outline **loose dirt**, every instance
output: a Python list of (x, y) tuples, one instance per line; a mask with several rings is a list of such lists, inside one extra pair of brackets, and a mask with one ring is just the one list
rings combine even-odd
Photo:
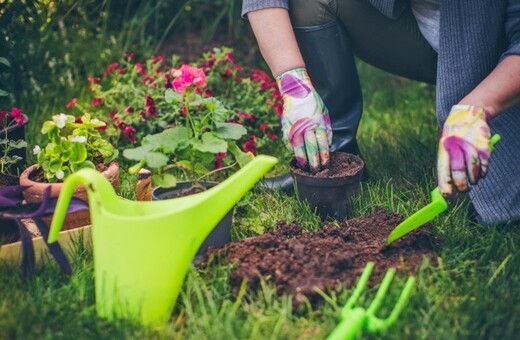
[(362, 160), (358, 157), (351, 154), (340, 152), (331, 152), (329, 163), (316, 172), (311, 172), (310, 169), (301, 169), (293, 159), (290, 165), (293, 172), (300, 175), (309, 176), (320, 178), (351, 177), (358, 173), (363, 166)]
[(293, 304), (296, 307), (307, 299), (312, 303), (321, 299), (315, 288), (323, 290), (335, 289), (352, 286), (365, 267), (368, 261), (374, 261), (376, 265), (369, 283), (374, 284), (380, 282), (387, 269), (394, 267), (403, 275), (416, 274), (425, 256), (432, 256), (433, 240), (430, 233), (430, 226), (426, 226), (397, 241), (386, 249), (382, 249), (388, 235), (403, 219), (400, 215), (376, 208), (371, 216), (347, 220), (339, 225), (323, 224), (322, 229), (316, 232), (306, 232), (296, 223), (279, 222), (275, 231), (258, 236), (233, 242), (220, 249), (211, 249), (206, 256), (206, 261), (214, 257), (219, 257), (223, 263), (235, 264), (231, 276), (231, 286), (237, 290), (245, 278), (250, 288), (259, 288), (261, 277), (274, 285), (278, 294), (290, 294), (294, 295)]

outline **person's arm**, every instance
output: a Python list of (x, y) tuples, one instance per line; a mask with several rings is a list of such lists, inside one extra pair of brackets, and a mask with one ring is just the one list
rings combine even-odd
[(249, 21), (258, 43), (261, 52), (272, 73), (275, 78), (283, 73), (292, 69), (301, 68), (306, 67), (296, 41), (289, 15), (287, 10), (282, 8), (268, 8), (248, 13), (248, 17)]
[(332, 140), (332, 134), (331, 125), (327, 109), (313, 86), (305, 68), (305, 64), (301, 54), (294, 34), (289, 15), (288, 10), (283, 8), (268, 8), (249, 12), (247, 15), (263, 56), (276, 80), (284, 102), (281, 120), (283, 139), (287, 146), (292, 150), (299, 165), (305, 169), (308, 165), (313, 172), (329, 162), (329, 146)]
[(496, 116), (520, 102), (520, 55), (511, 55), (504, 58), (490, 74), (478, 86), (459, 102), (459, 104), (470, 105), (481, 107), (489, 113), (491, 118)]

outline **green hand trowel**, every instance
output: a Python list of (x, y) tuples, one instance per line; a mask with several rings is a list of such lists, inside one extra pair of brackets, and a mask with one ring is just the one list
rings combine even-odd
[[(388, 246), (396, 240), (402, 237), (432, 220), (447, 209), (448, 203), (440, 192), (437, 186), (431, 193), (431, 202), (427, 205), (409, 217), (397, 226), (390, 234), (385, 243), (384, 247)], [(491, 148), (492, 152), (495, 144), (500, 140), (500, 135), (494, 134), (490, 140)]]

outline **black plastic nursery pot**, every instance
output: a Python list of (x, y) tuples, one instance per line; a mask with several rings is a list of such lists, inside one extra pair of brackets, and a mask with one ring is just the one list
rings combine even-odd
[[(218, 223), (200, 247), (194, 259), (197, 260), (204, 256), (209, 247), (218, 248), (222, 247), (230, 241), (231, 237), (231, 231), (233, 212), (232, 208)], [(158, 187), (152, 190), (152, 200), (159, 200), (175, 198), (182, 196), (182, 191), (190, 190), (192, 183), (190, 182), (179, 182), (174, 188), (166, 188)], [(218, 182), (212, 182), (206, 181), (200, 183), (208, 189), (218, 184)]]
[(361, 158), (355, 155), (341, 152), (332, 152), (329, 166), (315, 174), (304, 171), (298, 167), (295, 162), (291, 163), (290, 171), (294, 181), (295, 189), (298, 199), (307, 201), (312, 209), (323, 219), (337, 219), (342, 220), (346, 218), (350, 212), (352, 199), (356, 196), (359, 190), (362, 171), (364, 167), (364, 163)]

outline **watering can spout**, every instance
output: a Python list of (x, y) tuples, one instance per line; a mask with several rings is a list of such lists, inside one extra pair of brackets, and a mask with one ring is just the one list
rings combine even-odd
[(85, 186), (89, 195), (89, 201), (94, 202), (92, 195), (106, 200), (116, 196), (114, 189), (110, 184), (97, 170), (86, 168), (80, 171), (70, 175), (64, 183), (57, 202), (50, 229), (48, 242), (52, 243), (57, 241), (59, 232), (60, 232), (66, 216), (68, 207), (77, 186), (81, 185)]
[(263, 155), (258, 155), (241, 169), (220, 184), (200, 194), (201, 205), (210, 208), (217, 208), (222, 211), (222, 216), (217, 217), (220, 219), (269, 171), (278, 160), (274, 157)]

